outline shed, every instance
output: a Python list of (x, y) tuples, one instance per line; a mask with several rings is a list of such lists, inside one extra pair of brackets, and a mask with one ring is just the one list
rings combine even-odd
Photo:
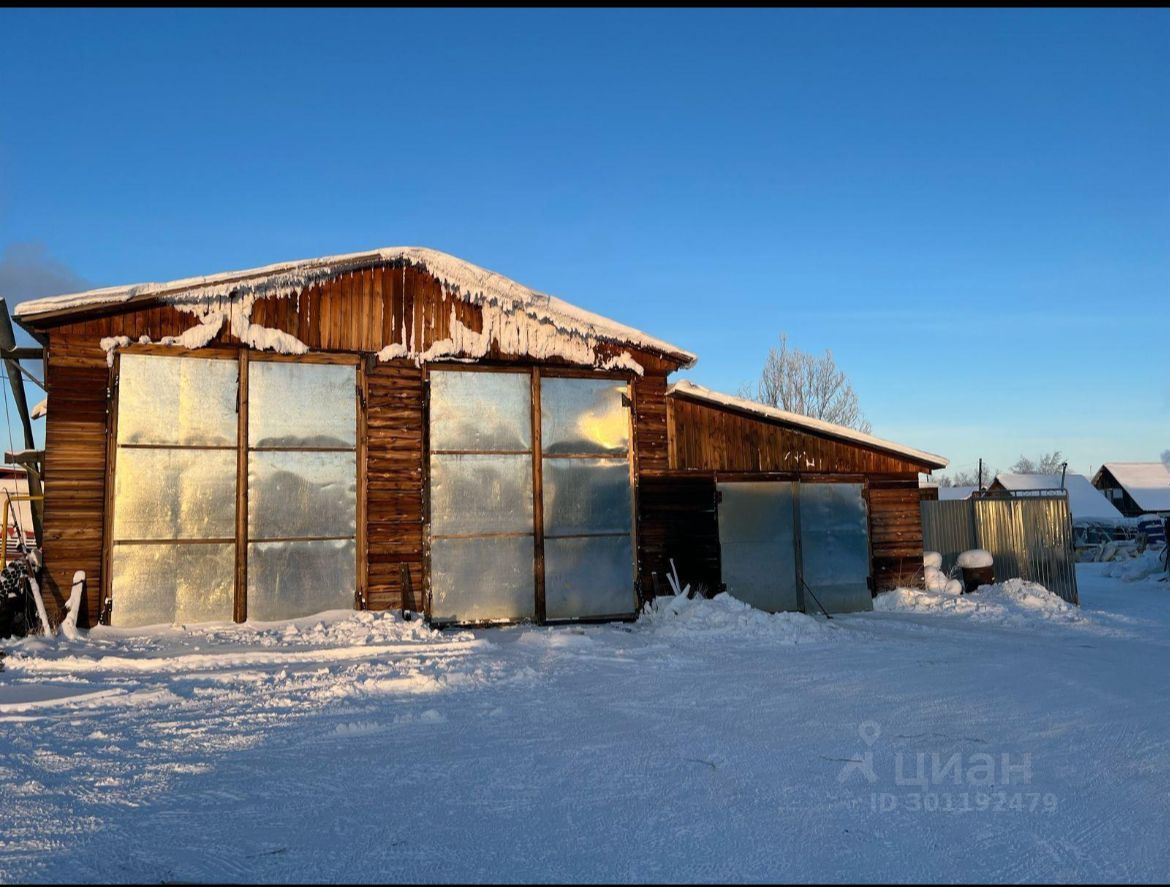
[(1125, 517), (1135, 517), (1144, 514), (1170, 514), (1170, 467), (1162, 462), (1116, 462), (1104, 464), (1094, 475), (1092, 483)]
[(656, 592), (673, 558), (684, 579), (713, 589), (727, 584), (721, 565), (739, 541), (726, 535), (716, 495), (728, 485), (757, 483), (772, 491), (787, 488), (806, 511), (802, 582), (821, 582), (811, 564), (835, 551), (834, 520), (848, 514), (852, 523), (840, 536), (870, 590), (912, 577), (922, 560), (916, 474), (946, 465), (940, 457), (681, 383), (668, 390), (668, 375), (695, 362), (693, 353), (435, 250), (402, 246), (162, 283), (110, 288), (22, 303), (14, 315), (44, 346), (47, 383), (43, 556), (49, 604), (59, 615), (75, 569), (88, 577), (82, 623), (138, 624), (288, 618), (340, 607), (421, 610), (434, 624), (629, 618)]

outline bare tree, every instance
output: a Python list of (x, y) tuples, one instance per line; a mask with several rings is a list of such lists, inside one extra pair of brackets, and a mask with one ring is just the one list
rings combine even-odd
[(1012, 472), (1020, 474), (1056, 474), (1060, 472), (1062, 465), (1065, 461), (1060, 451), (1058, 450), (1042, 455), (1038, 460), (1034, 461), (1025, 456), (1021, 455), (1019, 459), (1011, 468)]
[(868, 433), (872, 428), (860, 411), (857, 396), (844, 372), (836, 367), (832, 352), (828, 349), (819, 357), (789, 345), (787, 334), (781, 333), (779, 348), (772, 348), (753, 392), (750, 385), (741, 386), (740, 394), (764, 404)]
[[(979, 483), (979, 476), (977, 471), (955, 471), (952, 475), (944, 474), (939, 474), (935, 478), (940, 487), (957, 487), (966, 486), (977, 487)], [(983, 485), (987, 486), (999, 472), (985, 465), (983, 472)]]

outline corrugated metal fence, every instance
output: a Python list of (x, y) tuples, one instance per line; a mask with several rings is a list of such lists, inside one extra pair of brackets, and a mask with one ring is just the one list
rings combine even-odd
[(1070, 603), (1079, 604), (1075, 567), (1072, 526), (1066, 496), (1054, 495), (921, 502), (922, 525), (925, 549), (940, 552), (943, 557), (942, 571), (949, 572), (961, 552), (973, 548), (983, 548), (993, 555), (996, 581), (1017, 577), (1040, 583)]

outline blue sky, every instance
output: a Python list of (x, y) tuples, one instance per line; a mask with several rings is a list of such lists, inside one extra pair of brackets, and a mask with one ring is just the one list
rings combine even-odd
[(754, 378), (781, 330), (806, 351), (830, 348), (852, 379), (875, 433), (946, 455), (961, 469), (1060, 448), (1079, 472), (1111, 460), (1156, 460), (1170, 438), (1170, 14), (1154, 11), (326, 12), (0, 12), (0, 281), (11, 303), (42, 289), (159, 280), (384, 245), (417, 244), (442, 249), (699, 352), (691, 379), (726, 391)]

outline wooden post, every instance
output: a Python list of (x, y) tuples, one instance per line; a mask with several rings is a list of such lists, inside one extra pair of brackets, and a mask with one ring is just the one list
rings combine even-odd
[(357, 380), (357, 423), (356, 434), (357, 488), (355, 545), (357, 560), (357, 600), (359, 609), (368, 609), (368, 509), (367, 420), (368, 412), (367, 407), (369, 395), (367, 373), (367, 363), (359, 357), (356, 368)]
[(247, 620), (247, 549), (248, 527), (248, 404), (249, 351), (243, 347), (240, 351), (239, 364), (237, 411), (237, 479), (236, 502), (236, 581), (233, 618), (238, 623)]
[[(109, 608), (106, 602), (112, 602), (113, 513), (114, 505), (116, 450), (118, 419), (120, 356), (116, 352), (108, 376), (107, 427), (103, 525), (102, 562), (99, 590), (98, 624), (109, 624)], [(38, 543), (44, 546), (44, 539), (39, 539)]]
[(533, 508), (534, 520), (534, 572), (535, 594), (535, 618), (538, 623), (544, 623), (546, 619), (543, 507), (540, 378), (540, 369), (534, 366), (531, 377), (532, 421)]

